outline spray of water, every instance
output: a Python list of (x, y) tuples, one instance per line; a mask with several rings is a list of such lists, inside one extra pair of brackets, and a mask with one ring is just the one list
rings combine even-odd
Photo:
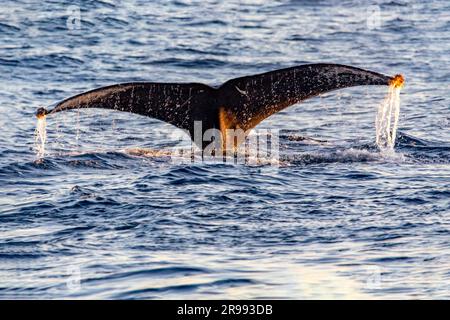
[(387, 96), (383, 102), (379, 107), (376, 117), (375, 125), (376, 129), (376, 143), (381, 151), (393, 151), (395, 143), (400, 111), (400, 90), (404, 81), (401, 75), (394, 77), (389, 87), (389, 91)]
[(35, 134), (35, 145), (37, 154), (37, 158), (39, 159), (43, 158), (45, 154), (45, 150), (46, 136), (47, 136), (46, 131), (46, 117), (44, 116), (39, 116), (37, 120), (37, 124)]

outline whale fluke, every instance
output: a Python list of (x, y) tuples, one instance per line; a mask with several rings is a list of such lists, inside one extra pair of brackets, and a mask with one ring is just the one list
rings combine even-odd
[[(247, 131), (255, 126), (269, 116), (301, 101), (330, 91), (348, 87), (364, 85), (389, 85), (397, 78), (354, 67), (335, 64), (309, 64), (233, 79), (216, 88), (200, 83), (162, 83), (142, 82), (118, 84), (100, 88), (76, 95), (57, 103), (51, 111), (41, 108), (36, 112), (37, 117), (48, 115), (67, 110), (85, 108), (103, 108), (134, 113), (154, 118), (171, 124), (182, 129), (187, 130), (194, 141), (194, 125), (195, 121), (201, 121), (202, 134), (209, 129), (218, 129), (224, 133), (229, 129), (240, 129)], [(210, 142), (200, 142), (203, 149)]]

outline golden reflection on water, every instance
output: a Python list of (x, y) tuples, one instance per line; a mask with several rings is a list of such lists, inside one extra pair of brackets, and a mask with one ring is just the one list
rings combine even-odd
[[(184, 275), (177, 274), (164, 276), (150, 277), (133, 282), (128, 279), (123, 279), (123, 286), (126, 291), (143, 292), (147, 289), (151, 288), (161, 292), (161, 297), (172, 299), (181, 298), (185, 292), (176, 289), (186, 286), (190, 286), (192, 291), (188, 294), (195, 299), (204, 297), (206, 293), (215, 299), (334, 299), (367, 299), (374, 298), (364, 292), (366, 284), (364, 281), (358, 281), (351, 277), (341, 275), (346, 269), (327, 264), (312, 266), (296, 263), (275, 260), (269, 257), (265, 258), (255, 258), (253, 266), (249, 263), (249, 257), (237, 257), (233, 259), (224, 256), (226, 268), (219, 271), (217, 265), (222, 263), (213, 256), (207, 257), (203, 255), (197, 259), (190, 254), (177, 253), (172, 255), (162, 253), (152, 257), (170, 266), (179, 265), (215, 270), (215, 272)], [(202, 261), (203, 266), (193, 265), (193, 261)], [(229, 284), (220, 284), (221, 281), (230, 280)], [(158, 298), (159, 293), (154, 293)]]

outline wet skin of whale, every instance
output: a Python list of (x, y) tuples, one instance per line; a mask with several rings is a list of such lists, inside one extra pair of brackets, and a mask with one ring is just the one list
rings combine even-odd
[[(195, 143), (203, 149), (212, 142), (201, 138), (208, 129), (217, 129), (224, 137), (230, 129), (246, 132), (271, 115), (303, 100), (331, 91), (348, 87), (366, 85), (389, 85), (401, 76), (390, 77), (382, 74), (350, 66), (334, 64), (309, 64), (248, 76), (232, 79), (217, 87), (213, 87), (199, 83), (167, 83), (141, 82), (117, 84), (96, 89), (70, 97), (54, 105), (54, 109), (39, 108), (36, 115), (40, 117), (67, 110), (85, 108), (103, 108), (134, 113), (158, 119), (171, 124), (188, 132)], [(226, 138), (222, 138), (221, 142), (223, 149), (228, 148), (225, 144)], [(233, 140), (233, 148), (243, 140)]]

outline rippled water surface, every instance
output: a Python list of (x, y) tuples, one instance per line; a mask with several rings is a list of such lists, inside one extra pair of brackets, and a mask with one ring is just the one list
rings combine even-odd
[[(216, 1), (128, 1), (43, 1), (3, 1), (0, 13), (0, 243), (0, 298), (450, 298), (450, 5), (448, 1), (269, 1), (250, 0)], [(153, 150), (164, 150), (174, 145), (172, 127), (150, 118), (103, 110), (87, 110), (62, 113), (47, 119), (47, 145), (44, 159), (37, 160), (34, 142), (35, 110), (82, 91), (109, 84), (132, 81), (165, 81), (221, 83), (230, 78), (316, 61), (348, 64), (388, 74), (402, 73), (405, 77), (395, 155), (380, 153), (375, 146), (375, 113), (388, 88), (366, 87), (345, 89), (305, 101), (265, 120), (257, 127), (280, 130), (280, 160), (279, 164), (235, 165), (212, 163), (179, 164)]]

